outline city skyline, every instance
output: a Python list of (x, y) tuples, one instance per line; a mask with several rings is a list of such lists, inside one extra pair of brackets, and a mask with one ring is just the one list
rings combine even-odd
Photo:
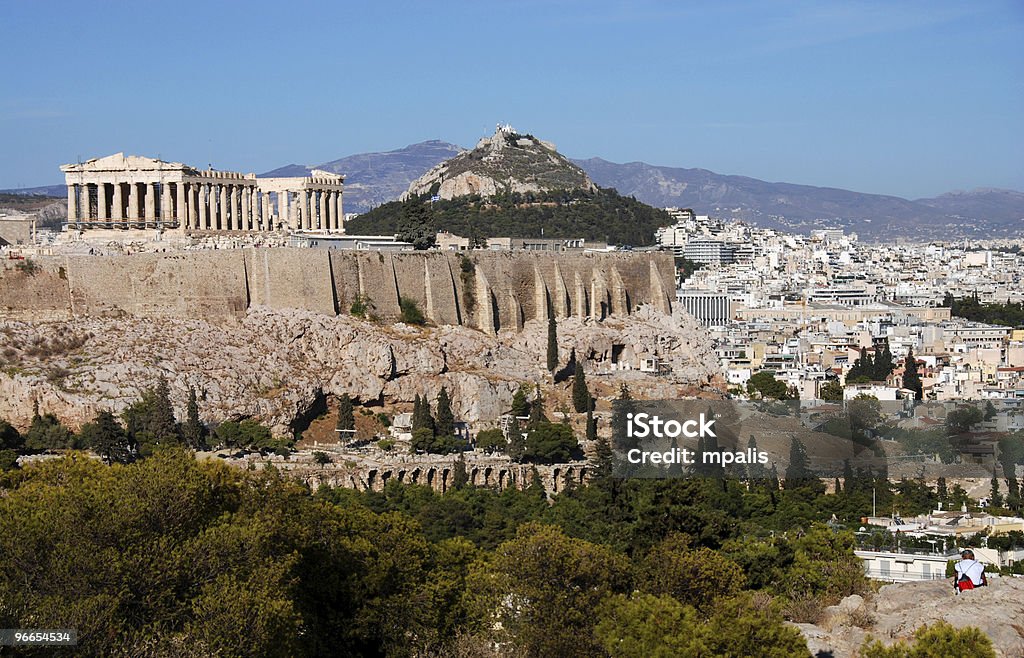
[[(1024, 86), (1021, 82), (1024, 11), (1011, 2), (981, 5), (857, 3), (830, 7), (796, 2), (764, 8), (752, 3), (695, 4), (680, 8), (664, 3), (528, 3), (514, 11), (492, 2), (424, 8), (409, 4), (374, 6), (302, 4), (285, 16), (269, 3), (209, 6), (202, 14), (173, 14), (147, 5), (127, 11), (60, 3), (45, 14), (37, 5), (7, 2), (1, 36), (10, 77), (0, 108), (7, 156), (0, 164), (0, 189), (59, 183), (58, 165), (121, 151), (223, 169), (264, 171), (290, 163), (314, 164), (361, 152), (385, 151), (433, 138), (470, 147), (500, 120), (554, 142), (568, 156), (712, 170), (719, 173), (913, 198), (978, 187), (1024, 189), (1019, 153), (1024, 151)], [(39, 30), (25, 28), (45, 20), (54, 11), (63, 19), (47, 26), (48, 48), (39, 46)]]

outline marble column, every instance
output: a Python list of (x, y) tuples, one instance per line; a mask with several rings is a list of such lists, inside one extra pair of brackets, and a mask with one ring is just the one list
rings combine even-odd
[[(193, 226), (202, 229), (204, 225), (199, 219), (199, 198), (201, 185), (191, 183), (187, 185), (187, 194), (186, 196), (189, 216)], [(205, 219), (205, 212), (202, 217)]]
[(159, 220), (166, 225), (171, 222), (171, 205), (172, 207), (170, 185), (167, 183), (161, 183), (161, 195), (160, 197), (161, 201), (159, 211)]
[(108, 216), (106, 208), (106, 183), (101, 182), (97, 184), (97, 221), (104, 222), (107, 220)]
[(225, 184), (222, 188), (221, 204), (222, 222), (222, 230), (235, 230), (235, 225), (236, 214), (233, 202), (233, 192), (234, 186)]
[(242, 199), (242, 230), (252, 230), (252, 226), (254, 219), (253, 205), (256, 200), (256, 196), (253, 192), (253, 188), (247, 186), (243, 188)]
[(155, 222), (156, 214), (156, 184), (151, 182), (146, 184), (145, 189), (145, 222)]
[(74, 184), (69, 184), (66, 186), (67, 190), (67, 219), (69, 223), (74, 223), (76, 218), (75, 188)]
[(222, 203), (226, 198), (226, 187), (218, 183), (216, 186), (211, 186), (211, 209), (210, 213), (211, 219), (211, 228), (217, 230), (225, 230), (227, 223), (227, 215), (225, 211), (226, 203)]
[(228, 186), (223, 184), (218, 186), (219, 191), (218, 208), (219, 226), (221, 230), (226, 230), (228, 227), (229, 212), (228, 214)]
[(231, 224), (235, 230), (244, 230), (243, 219), (241, 211), (241, 193), (240, 186), (236, 185), (231, 185), (231, 192), (230, 208), (231, 212)]
[(300, 230), (308, 228), (309, 224), (308, 201), (308, 192), (304, 189), (299, 191), (299, 214), (297, 218), (297, 226)]
[(112, 219), (120, 221), (124, 219), (124, 204), (122, 183), (116, 181), (113, 186), (112, 204), (111, 215)]
[(177, 200), (177, 206), (175, 210), (174, 216), (178, 221), (182, 227), (194, 229), (196, 228), (194, 223), (190, 221), (188, 217), (184, 214), (184, 209), (186, 205), (185, 200), (185, 183), (179, 182), (175, 184), (176, 189), (175, 189)]
[(139, 215), (138, 190), (138, 184), (133, 182), (129, 184), (128, 216), (128, 220), (137, 220)]
[(253, 200), (253, 220), (259, 230), (265, 231), (269, 229), (267, 222), (267, 204), (269, 197), (268, 193), (259, 194), (258, 188), (254, 188), (252, 196)]
[(289, 219), (290, 219), (288, 210), (289, 206), (289, 200), (288, 198), (289, 194), (287, 191), (277, 192), (277, 201), (279, 221), (287, 228), (289, 225)]
[(90, 201), (88, 184), (83, 184), (79, 186), (80, 188), (80, 211), (82, 216), (81, 221), (89, 221), (91, 213), (90, 207)]
[(206, 202), (205, 201), (206, 183), (202, 183), (197, 186), (198, 201), (197, 203), (199, 215), (198, 224), (200, 230), (207, 230), (209, 227)]
[(228, 230), (235, 230), (235, 226), (236, 214), (233, 202), (234, 190), (234, 185), (223, 185), (222, 208), (223, 219), (222, 224), (222, 228)]
[(208, 186), (207, 202), (208, 206), (207, 225), (210, 230), (220, 230), (219, 205), (219, 185), (211, 183)]
[(336, 191), (332, 191), (329, 196), (329, 209), (331, 228), (332, 231), (337, 231), (339, 227), (338, 206), (337, 202), (338, 192)]

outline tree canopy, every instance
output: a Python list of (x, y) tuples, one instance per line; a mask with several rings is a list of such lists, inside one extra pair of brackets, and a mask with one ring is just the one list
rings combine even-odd
[(656, 228), (674, 223), (665, 211), (648, 206), (630, 197), (623, 197), (614, 190), (601, 188), (596, 193), (583, 190), (504, 194), (486, 198), (471, 195), (431, 202), (428, 195), (383, 204), (347, 222), (345, 229), (354, 234), (395, 234), (422, 250), (432, 246), (436, 233), (443, 230), (467, 237), (575, 238), (634, 246), (653, 245)]

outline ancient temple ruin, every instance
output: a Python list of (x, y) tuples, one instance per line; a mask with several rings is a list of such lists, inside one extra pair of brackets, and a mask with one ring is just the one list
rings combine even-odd
[(301, 230), (343, 233), (343, 211), (342, 200), (344, 176), (314, 169), (309, 177), (257, 178), (254, 174), (198, 169), (184, 164), (119, 153), (110, 156), (61, 166), (67, 184), (68, 224), (73, 229), (115, 228), (126, 229), (154, 228), (195, 232)]

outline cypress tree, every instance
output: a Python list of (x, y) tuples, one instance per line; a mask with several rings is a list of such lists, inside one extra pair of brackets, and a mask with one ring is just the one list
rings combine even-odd
[(342, 430), (355, 430), (354, 407), (351, 398), (346, 392), (340, 396), (338, 404), (337, 429)]
[(553, 314), (549, 315), (547, 338), (547, 359), (546, 363), (548, 371), (553, 372), (558, 368), (558, 355), (557, 328), (555, 319)]
[[(759, 462), (755, 460), (747, 465), (747, 475), (751, 485), (758, 485), (762, 484), (766, 476), (766, 468)], [(755, 436), (751, 435), (748, 441), (748, 449), (754, 450), (756, 455), (758, 447)]]
[(802, 443), (794, 436), (791, 440), (791, 445), (789, 459), (789, 464), (786, 470), (785, 477), (785, 485), (786, 489), (791, 489), (805, 484), (811, 476), (806, 450)]
[(525, 454), (525, 437), (523, 432), (519, 425), (519, 421), (514, 420), (508, 439), (508, 446), (507, 453), (511, 460), (520, 462)]
[(603, 480), (611, 477), (613, 470), (613, 454), (611, 446), (607, 438), (599, 436), (596, 441), (593, 460), (594, 476), (599, 480)]
[(417, 395), (414, 404), (412, 424), (412, 428), (414, 432), (420, 429), (425, 429), (430, 431), (432, 435), (435, 435), (435, 425), (429, 401), (424, 397)]
[(452, 485), (455, 490), (460, 490), (466, 487), (469, 482), (469, 476), (464, 454), (460, 452), (459, 456), (454, 465)]
[(619, 396), (613, 403), (613, 410), (611, 424), (613, 445), (617, 446), (626, 450), (639, 447), (639, 438), (628, 436), (628, 414), (635, 412), (635, 406), (629, 389), (625, 384), (621, 384)]
[(447, 437), (455, 435), (455, 421), (451, 406), (451, 401), (448, 393), (446, 387), (442, 387), (437, 397), (436, 417), (435, 426), (435, 433), (439, 436)]
[(183, 437), (187, 445), (194, 450), (198, 450), (203, 449), (206, 445), (207, 431), (205, 426), (201, 421), (199, 416), (197, 398), (194, 387), (189, 386), (189, 398), (187, 406), (186, 420), (182, 429)]
[(993, 465), (993, 473), (990, 482), (991, 486), (990, 495), (990, 504), (994, 507), (1002, 507), (1003, 499), (999, 489), (999, 482), (994, 465)]
[(591, 395), (585, 379), (585, 375), (583, 367), (581, 363), (577, 363), (575, 369), (572, 391), (572, 399), (574, 408), (577, 413), (581, 413), (589, 411), (591, 407)]
[(530, 407), (526, 394), (525, 386), (520, 386), (514, 395), (511, 407), (511, 415), (515, 417), (525, 417), (529, 415)]
[(180, 429), (174, 415), (173, 406), (170, 400), (169, 386), (166, 379), (161, 378), (154, 392), (152, 412), (148, 429), (157, 443), (176, 443), (181, 440)]
[(528, 426), (530, 429), (534, 429), (539, 426), (539, 424), (548, 420), (544, 413), (544, 401), (541, 393), (538, 389), (537, 395), (530, 408)]
[(903, 388), (913, 391), (915, 395), (916, 400), (923, 400), (923, 388), (916, 361), (913, 355), (912, 349), (910, 349), (904, 363)]
[(587, 441), (593, 441), (597, 440), (597, 422), (592, 410), (588, 410), (586, 420), (586, 432), (585, 436)]
[(413, 431), (420, 428), (419, 424), (422, 418), (422, 399), (418, 393), (415, 395), (411, 421)]
[(882, 349), (877, 354), (874, 364), (875, 373), (873, 379), (884, 381), (891, 373), (894, 367), (893, 357), (891, 352), (888, 338), (886, 337), (884, 341)]

